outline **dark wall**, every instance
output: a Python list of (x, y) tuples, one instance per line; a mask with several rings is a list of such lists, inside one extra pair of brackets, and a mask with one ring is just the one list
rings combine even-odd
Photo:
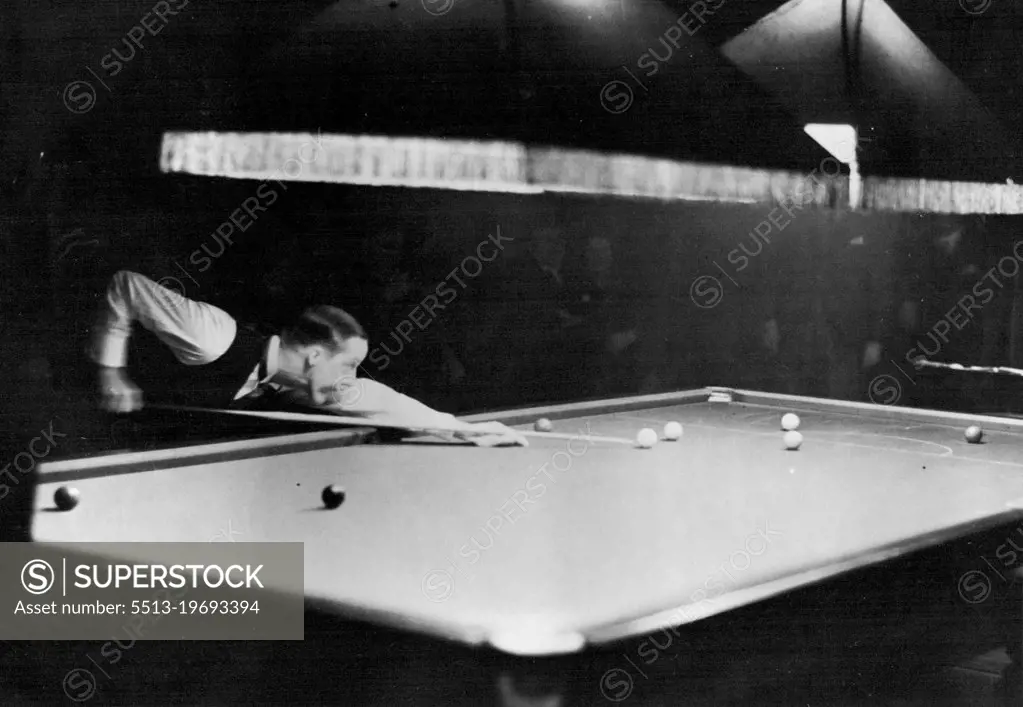
[[(373, 340), (364, 373), (445, 409), (466, 411), (537, 402), (667, 390), (715, 384), (867, 400), (873, 378), (909, 369), (907, 354), (999, 258), (1012, 254), (1012, 222), (906, 215), (695, 202), (670, 204), (645, 201), (285, 184), (176, 178), (160, 180), (149, 203), (95, 205), (91, 210), (64, 209), (59, 233), (82, 229), (81, 246), (50, 262), (56, 294), (52, 327), (82, 335), (106, 278), (118, 268), (133, 268), (189, 296), (216, 303), (240, 318), (277, 326), (304, 304), (327, 301), (350, 310), (364, 322)], [(1007, 278), (991, 301), (960, 330), (954, 329), (932, 358), (1006, 363), (1015, 281)], [(926, 393), (926, 387), (905, 382), (899, 402), (961, 405)], [(251, 220), (239, 207), (257, 192), (266, 209)], [(862, 357), (871, 340), (884, 345), (882, 359), (865, 368)], [(937, 239), (961, 228), (964, 234), (949, 256)], [(906, 300), (917, 302), (914, 322), (904, 323)], [(81, 349), (72, 336), (60, 338), (74, 357)]]

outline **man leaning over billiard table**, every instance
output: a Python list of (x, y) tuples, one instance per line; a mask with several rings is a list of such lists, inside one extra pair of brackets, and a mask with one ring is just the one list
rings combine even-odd
[[(109, 412), (128, 413), (143, 408), (143, 388), (176, 403), (214, 407), (248, 406), (261, 399), (271, 399), (276, 404), (299, 405), (315, 412), (366, 418), (368, 424), (389, 422), (413, 428), (450, 428), (457, 419), (435, 410), (372, 379), (356, 378), (357, 370), (369, 351), (366, 333), (353, 317), (337, 307), (322, 305), (309, 308), (276, 335), (268, 336), (238, 323), (230, 314), (208, 303), (191, 300), (137, 273), (119, 270), (110, 281), (88, 354), (99, 369), (100, 406)], [(524, 437), (499, 422), (473, 424), (468, 432), (451, 432), (452, 438), (470, 441), (479, 446), (527, 445)], [(129, 345), (145, 354), (132, 363), (132, 374), (128, 375)], [(142, 330), (133, 332), (133, 323), (140, 323)]]

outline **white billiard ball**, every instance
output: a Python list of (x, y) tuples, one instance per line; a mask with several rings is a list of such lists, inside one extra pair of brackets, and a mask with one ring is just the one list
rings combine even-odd
[(797, 431), (792, 430), (785, 433), (784, 438), (783, 439), (787, 450), (798, 450), (802, 444), (803, 436)]
[(798, 429), (800, 422), (800, 418), (796, 415), (792, 413), (788, 413), (782, 417), (781, 424), (783, 430), (790, 431)]
[(664, 437), (666, 440), (675, 441), (681, 438), (683, 434), (683, 428), (681, 424), (673, 421), (666, 424), (664, 428)]
[(657, 443), (658, 439), (656, 432), (652, 429), (648, 428), (644, 428), (637, 434), (637, 444), (642, 448), (651, 448)]

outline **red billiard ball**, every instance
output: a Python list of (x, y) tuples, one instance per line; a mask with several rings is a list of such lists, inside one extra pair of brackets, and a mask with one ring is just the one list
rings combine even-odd
[(72, 509), (78, 505), (80, 499), (80, 495), (78, 490), (72, 487), (62, 486), (54, 493), (54, 502), (57, 508), (62, 511), (67, 511)]
[(336, 485), (332, 485), (324, 488), (321, 497), (324, 504), (328, 509), (335, 509), (341, 505), (344, 501), (346, 496), (344, 489)]
[(535, 431), (542, 432), (551, 432), (553, 428), (553, 425), (550, 419), (544, 418), (540, 418), (535, 422), (534, 427)]
[(978, 426), (969, 426), (965, 433), (965, 437), (968, 442), (976, 444), (981, 442), (983, 435), (982, 429)]

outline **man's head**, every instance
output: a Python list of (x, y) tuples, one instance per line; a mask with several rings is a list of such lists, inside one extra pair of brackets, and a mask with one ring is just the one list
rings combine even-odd
[(589, 239), (586, 246), (585, 256), (585, 260), (587, 271), (595, 276), (601, 276), (606, 274), (613, 268), (613, 255), (612, 244), (607, 238), (596, 236)]
[(566, 251), (565, 236), (560, 228), (545, 227), (533, 230), (529, 242), (530, 248), (537, 262), (542, 268), (559, 271), (562, 266)]
[(954, 255), (962, 243), (963, 237), (963, 227), (959, 226), (946, 229), (935, 240), (935, 244), (939, 251), (948, 256)]
[(343, 402), (350, 388), (354, 388), (357, 369), (368, 353), (368, 343), (365, 331), (355, 318), (339, 308), (321, 305), (306, 310), (290, 325), (282, 331), (278, 378), (285, 383), (304, 392), (312, 403), (319, 405), (332, 400)]

